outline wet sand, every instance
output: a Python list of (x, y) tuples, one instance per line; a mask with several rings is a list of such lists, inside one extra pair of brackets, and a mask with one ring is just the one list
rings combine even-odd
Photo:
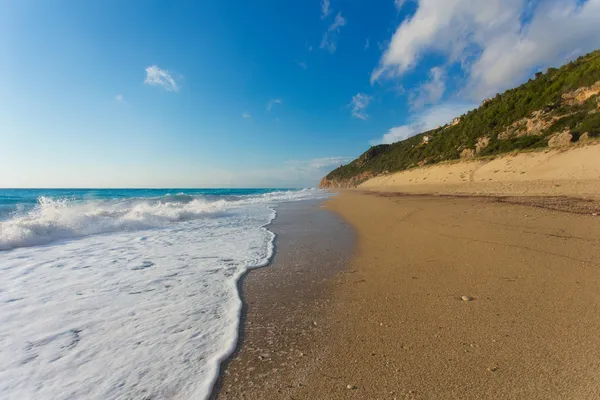
[[(302, 284), (291, 279), (282, 287), (269, 289), (270, 277), (254, 278), (251, 271), (244, 285), (248, 306), (246, 339), (224, 375), (220, 398), (286, 399), (600, 399), (600, 217), (554, 210), (535, 204), (514, 204), (490, 198), (379, 195), (349, 191), (328, 201), (326, 207), (342, 216), (356, 231), (358, 245), (350, 262), (341, 257), (330, 276), (314, 275), (315, 269), (304, 269)], [(298, 260), (308, 255), (317, 263), (321, 256), (319, 248), (307, 243), (308, 249)], [(270, 297), (277, 307), (253, 306), (264, 296)], [(314, 243), (329, 242), (332, 238), (315, 233), (308, 235)], [(294, 262), (279, 266), (289, 268)]]
[(249, 271), (239, 284), (244, 305), (240, 336), (237, 350), (227, 363), (213, 392), (213, 398), (234, 399), (290, 398), (282, 395), (292, 392), (305, 382), (304, 376), (323, 350), (319, 348), (324, 331), (322, 326), (323, 316), (330, 307), (334, 277), (344, 270), (352, 254), (355, 241), (354, 232), (350, 226), (336, 214), (323, 208), (321, 201), (280, 204), (277, 210), (277, 217), (268, 228), (276, 234), (276, 250), (272, 262), (266, 267)]

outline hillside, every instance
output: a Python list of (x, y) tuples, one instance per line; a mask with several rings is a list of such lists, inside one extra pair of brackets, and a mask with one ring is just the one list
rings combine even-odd
[(458, 118), (452, 123), (393, 144), (374, 146), (353, 161), (330, 172), (321, 182), (320, 187), (353, 187), (372, 177), (449, 160), (470, 159), (535, 148), (567, 146), (571, 143), (589, 140), (600, 136), (600, 49), (558, 68), (550, 68), (544, 73), (539, 73), (525, 84), (486, 100), (479, 107)]

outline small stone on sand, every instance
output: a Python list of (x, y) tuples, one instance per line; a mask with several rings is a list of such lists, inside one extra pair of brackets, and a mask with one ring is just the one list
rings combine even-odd
[(469, 302), (473, 300), (473, 298), (469, 296), (464, 295), (460, 297), (462, 298), (461, 299), (466, 302)]
[(346, 388), (349, 390), (353, 390), (357, 388), (356, 387), (352, 385), (348, 384)]

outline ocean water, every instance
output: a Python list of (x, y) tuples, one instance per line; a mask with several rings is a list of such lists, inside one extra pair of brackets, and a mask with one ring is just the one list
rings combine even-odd
[(0, 399), (202, 399), (209, 395), (218, 373), (219, 363), (235, 349), (241, 305), (235, 282), (249, 268), (266, 265), (272, 255), (274, 235), (268, 230), (279, 203), (328, 197), (327, 192), (314, 189), (292, 190), (0, 190)]

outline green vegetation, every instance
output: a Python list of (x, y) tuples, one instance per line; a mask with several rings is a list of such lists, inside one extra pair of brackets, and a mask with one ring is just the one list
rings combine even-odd
[[(393, 144), (374, 146), (358, 158), (347, 165), (338, 168), (327, 175), (327, 180), (345, 180), (366, 172), (377, 174), (399, 171), (420, 165), (425, 165), (459, 158), (466, 148), (475, 151), (478, 140), (485, 137), (489, 138), (489, 144), (479, 151), (478, 156), (489, 156), (517, 150), (532, 149), (547, 146), (549, 137), (554, 134), (569, 129), (575, 142), (586, 131), (590, 137), (600, 137), (600, 113), (597, 107), (600, 100), (598, 95), (593, 96), (582, 104), (571, 104), (563, 99), (563, 94), (584, 87), (592, 86), (600, 80), (600, 49), (565, 65), (559, 69), (551, 68), (545, 73), (537, 73), (534, 79), (518, 87), (497, 95), (477, 108), (462, 116), (459, 124), (452, 126), (445, 126)], [(534, 111), (539, 111), (540, 118), (547, 122), (546, 127), (539, 132), (526, 132), (525, 124), (516, 122), (525, 118), (531, 118)], [(428, 136), (429, 142), (423, 143), (424, 136)]]

